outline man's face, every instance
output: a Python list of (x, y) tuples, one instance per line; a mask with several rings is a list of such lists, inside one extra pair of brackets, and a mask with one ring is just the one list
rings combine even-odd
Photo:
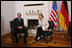
[(21, 13), (18, 13), (17, 15), (20, 19), (21, 17)]

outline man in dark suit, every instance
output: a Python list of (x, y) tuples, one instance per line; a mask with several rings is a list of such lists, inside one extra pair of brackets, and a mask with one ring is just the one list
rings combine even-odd
[(23, 39), (24, 43), (27, 43), (27, 40), (26, 39), (28, 35), (28, 31), (27, 27), (24, 26), (23, 19), (21, 17), (21, 13), (17, 13), (17, 18), (14, 19), (14, 34), (16, 41), (17, 44), (18, 42), (17, 34), (24, 33), (24, 41)]

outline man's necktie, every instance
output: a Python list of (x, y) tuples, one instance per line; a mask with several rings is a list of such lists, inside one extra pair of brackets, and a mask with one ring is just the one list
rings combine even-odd
[(20, 21), (21, 21), (20, 17), (19, 20)]

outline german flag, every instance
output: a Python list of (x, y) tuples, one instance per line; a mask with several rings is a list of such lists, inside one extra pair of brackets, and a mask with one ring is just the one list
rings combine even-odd
[(65, 32), (66, 30), (69, 26), (69, 19), (68, 10), (67, 1), (63, 1), (62, 4), (60, 14), (59, 18), (59, 22), (62, 27)]

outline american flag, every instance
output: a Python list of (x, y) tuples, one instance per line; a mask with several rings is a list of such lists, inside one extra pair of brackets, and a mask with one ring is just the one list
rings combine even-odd
[(58, 16), (57, 9), (57, 5), (56, 1), (53, 1), (53, 3), (50, 16), (50, 21), (53, 21), (54, 23), (54, 28), (55, 30), (58, 26)]

